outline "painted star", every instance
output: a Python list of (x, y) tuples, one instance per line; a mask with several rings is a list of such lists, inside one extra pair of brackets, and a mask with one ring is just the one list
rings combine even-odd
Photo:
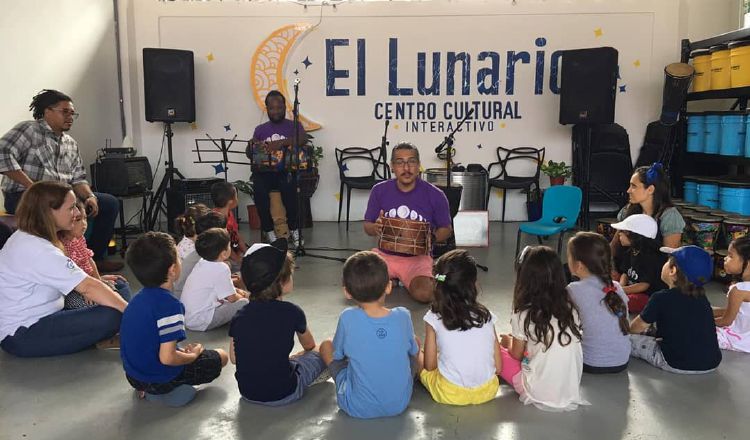
[(206, 57), (209, 63), (215, 60), (213, 53), (208, 53), (206, 56)]
[(626, 91), (626, 86), (628, 85), (621, 85), (620, 87), (619, 85), (619, 90), (621, 93), (625, 93)]
[(226, 132), (231, 131), (231, 124), (228, 124), (224, 125), (224, 128)]
[(633, 65), (637, 68), (638, 66), (639, 68), (641, 64), (640, 60), (635, 60), (633, 63)]
[(603, 32), (601, 28), (599, 27), (594, 30), (595, 37), (601, 37), (603, 34)]
[(225, 171), (223, 164), (219, 163), (221, 164), (213, 165), (212, 165), (215, 170), (215, 174), (217, 174), (221, 173)]
[(335, 197), (336, 201), (340, 201), (341, 199), (341, 194), (339, 193), (334, 193), (334, 199)]
[(394, 124), (394, 129), (398, 130), (400, 126), (399, 124)]
[(348, 167), (349, 166), (345, 163), (343, 164), (342, 164), (340, 168), (342, 172), (345, 172), (349, 170)]
[(298, 76), (299, 72), (298, 69), (295, 69), (293, 72), (295, 76)]
[(504, 123), (500, 123), (500, 128), (504, 128), (506, 127), (506, 123), (502, 122)]
[(482, 149), (484, 147), (480, 144), (478, 144), (477, 147), (478, 149)]
[(311, 61), (310, 63), (309, 57), (306, 57), (302, 62), (305, 66), (306, 70), (312, 63)]

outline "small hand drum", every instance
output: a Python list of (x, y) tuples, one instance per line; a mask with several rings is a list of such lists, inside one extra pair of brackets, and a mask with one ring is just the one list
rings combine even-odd
[(431, 236), (429, 223), (404, 219), (392, 218), (383, 217), (383, 229), (378, 241), (378, 247), (383, 250), (410, 255), (430, 255), (431, 251)]

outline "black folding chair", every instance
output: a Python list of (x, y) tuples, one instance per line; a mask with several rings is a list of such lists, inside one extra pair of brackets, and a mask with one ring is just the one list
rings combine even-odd
[[(340, 181), (340, 192), (337, 222), (340, 223), (343, 200), (344, 187), (346, 187), (346, 197), (347, 201), (346, 218), (346, 230), (349, 231), (351, 189), (371, 190), (374, 185), (382, 181), (390, 179), (390, 169), (386, 161), (385, 153), (381, 147), (370, 148), (358, 147), (350, 147), (342, 149), (337, 148), (335, 151), (336, 160), (339, 171)], [(364, 167), (370, 174), (364, 174), (360, 173), (352, 174), (350, 164), (367, 162)]]
[[(536, 185), (536, 189), (540, 188), (539, 179), (541, 166), (544, 161), (545, 153), (545, 148), (538, 149), (531, 147), (520, 147), (509, 149), (502, 147), (497, 147), (496, 153), (498, 161), (490, 164), (488, 168), (488, 180), (489, 188), (498, 188), (503, 189), (502, 206), (502, 213), (501, 222), (505, 220), (506, 196), (507, 190), (514, 189), (521, 189), (526, 191), (528, 200), (532, 185)], [(508, 169), (510, 161), (533, 161), (535, 165), (533, 174), (520, 176), (510, 174)], [(499, 165), (500, 171), (496, 176), (492, 177), (492, 168)], [(491, 191), (487, 191), (487, 205), (489, 208), (489, 200)]]

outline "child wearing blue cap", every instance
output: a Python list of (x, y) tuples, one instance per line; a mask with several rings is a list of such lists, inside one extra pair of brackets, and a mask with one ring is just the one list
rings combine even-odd
[[(657, 367), (670, 372), (685, 374), (698, 374), (712, 372), (717, 368), (722, 358), (717, 341), (711, 305), (705, 295), (703, 287), (711, 278), (713, 265), (711, 256), (704, 250), (696, 246), (684, 246), (676, 249), (661, 247), (661, 251), (669, 255), (669, 259), (662, 268), (661, 278), (670, 288), (653, 293), (643, 311), (630, 323), (631, 339), (631, 356), (642, 359)], [(639, 334), (647, 329), (651, 324), (656, 324), (656, 337)]]

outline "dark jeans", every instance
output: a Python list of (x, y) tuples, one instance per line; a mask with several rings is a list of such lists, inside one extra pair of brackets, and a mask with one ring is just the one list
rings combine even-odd
[(63, 355), (78, 352), (118, 333), (122, 314), (115, 309), (103, 306), (59, 311), (43, 318), (28, 328), (20, 327), (13, 336), (8, 336), (0, 343), (0, 347), (8, 353), (21, 357), (37, 357)]
[[(118, 217), (119, 211), (119, 203), (116, 197), (105, 193), (94, 192), (98, 200), (99, 211), (96, 217), (89, 221), (89, 226), (91, 230), (88, 241), (88, 246), (94, 253), (94, 260), (102, 260), (106, 255), (109, 242), (113, 235), (115, 222)], [(4, 193), (4, 203), (6, 212), (10, 214), (15, 214), (16, 208), (23, 192), (17, 192), (13, 193)]]
[(149, 394), (161, 395), (169, 393), (179, 386), (185, 384), (194, 386), (212, 382), (215, 379), (220, 375), (222, 368), (220, 355), (217, 351), (205, 349), (194, 362), (186, 365), (181, 373), (169, 382), (161, 383), (152, 383), (142, 382), (129, 376), (126, 373), (126, 378), (132, 387), (140, 391), (144, 391)]
[(605, 367), (599, 367), (591, 366), (584, 364), (583, 367), (583, 372), (591, 374), (612, 374), (621, 372), (627, 369), (628, 365), (627, 362), (624, 364), (619, 366)]
[(263, 232), (273, 231), (274, 227), (273, 220), (270, 211), (270, 201), (269, 194), (272, 190), (276, 190), (280, 191), (282, 201), (285, 207), (288, 226), (290, 230), (298, 229), (297, 210), (298, 212), (296, 186), (296, 173), (276, 172), (254, 172), (252, 175), (254, 190), (253, 196), (261, 222), (261, 227)]

